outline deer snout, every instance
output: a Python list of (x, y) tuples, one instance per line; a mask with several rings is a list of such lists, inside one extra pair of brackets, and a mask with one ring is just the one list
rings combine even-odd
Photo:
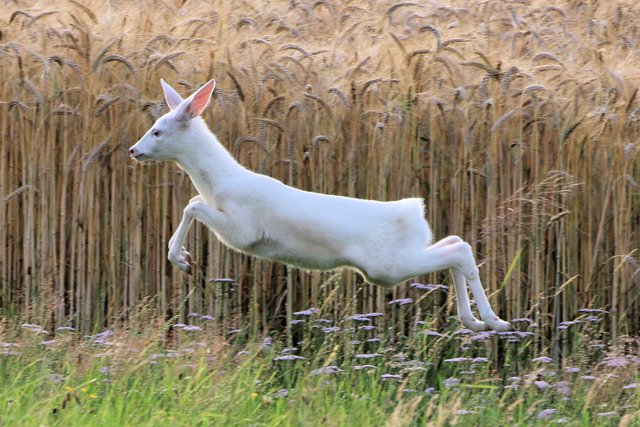
[(138, 149), (135, 148), (135, 146), (133, 146), (129, 149), (128, 153), (129, 152), (130, 157), (134, 158), (138, 157), (141, 153)]

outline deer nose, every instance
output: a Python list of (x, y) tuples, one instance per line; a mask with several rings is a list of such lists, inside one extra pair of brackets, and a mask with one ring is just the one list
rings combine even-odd
[(135, 157), (137, 152), (135, 149), (136, 148), (131, 147), (129, 150), (129, 153), (131, 157)]

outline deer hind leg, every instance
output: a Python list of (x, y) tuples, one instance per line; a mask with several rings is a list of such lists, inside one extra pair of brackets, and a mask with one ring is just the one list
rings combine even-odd
[[(483, 331), (488, 329), (487, 325), (482, 321), (477, 319), (472, 312), (467, 290), (465, 277), (459, 269), (452, 267), (450, 270), (455, 287), (457, 299), (457, 304), (458, 316), (462, 325), (471, 330), (476, 332)], [(461, 238), (457, 236), (449, 236), (431, 245), (430, 248), (439, 248), (463, 242)]]
[[(500, 331), (510, 330), (510, 325), (497, 317), (491, 308), (479, 278), (479, 271), (475, 263), (470, 245), (464, 242), (458, 236), (450, 236), (422, 250), (417, 254), (407, 257), (408, 265), (407, 271), (414, 275), (421, 275), (451, 268), (454, 279), (458, 301), (457, 306), (462, 324), (472, 330), (484, 330), (483, 323), (488, 327)], [(472, 314), (466, 287), (468, 283), (477, 305), (482, 322), (478, 321)]]
[(488, 329), (488, 326), (482, 321), (477, 319), (472, 312), (464, 276), (458, 269), (452, 268), (450, 269), (452, 276), (456, 291), (458, 316), (462, 325), (471, 330), (477, 332), (483, 331)]
[[(474, 297), (482, 321), (490, 328), (499, 331), (507, 331), (511, 329), (510, 324), (502, 320), (496, 315), (491, 307), (479, 277), (479, 271), (476, 265), (470, 245), (464, 242), (458, 237), (458, 241), (447, 246), (460, 255), (461, 255), (460, 267), (460, 271), (467, 283)], [(456, 289), (461, 290), (457, 285)], [(463, 292), (466, 293), (466, 288)]]

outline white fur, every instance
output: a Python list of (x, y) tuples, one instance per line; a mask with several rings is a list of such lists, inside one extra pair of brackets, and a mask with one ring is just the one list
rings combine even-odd
[[(185, 209), (183, 218), (169, 244), (169, 260), (181, 270), (191, 273), (191, 257), (182, 246), (191, 222), (195, 219), (206, 225), (222, 242), (238, 251), (308, 269), (324, 270), (345, 267), (356, 270), (370, 283), (388, 288), (411, 277), (451, 268), (458, 297), (458, 309), (461, 322), (470, 329), (483, 330), (488, 327), (498, 330), (509, 330), (509, 324), (499, 319), (492, 310), (482, 287), (470, 246), (457, 236), (451, 236), (432, 245), (432, 235), (424, 216), (423, 199), (411, 198), (389, 202), (374, 201), (308, 192), (288, 186), (275, 179), (249, 171), (236, 162), (199, 116), (208, 104), (215, 84), (213, 79), (184, 101), (166, 82), (161, 81), (167, 103), (171, 111), (158, 119), (151, 129), (128, 151), (135, 160), (173, 160), (188, 173), (199, 194), (193, 198)], [(472, 313), (466, 287), (467, 281), (475, 298), (482, 321), (476, 319)]]

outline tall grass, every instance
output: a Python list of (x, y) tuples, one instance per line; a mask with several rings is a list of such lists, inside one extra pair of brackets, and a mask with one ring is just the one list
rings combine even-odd
[[(191, 315), (191, 325), (168, 324), (163, 319), (124, 329), (118, 328), (83, 337), (68, 329), (56, 331), (53, 340), (40, 326), (3, 324), (0, 333), (0, 422), (6, 426), (75, 425), (109, 426), (113, 425), (334, 426), (441, 426), (516, 425), (623, 426), (640, 425), (638, 407), (638, 356), (624, 356), (626, 346), (638, 346), (637, 339), (617, 340), (611, 347), (598, 343), (602, 314), (593, 315), (589, 321), (565, 330), (577, 344), (570, 359), (562, 361), (545, 356), (532, 357), (535, 326), (530, 325), (517, 332), (474, 334), (450, 328), (439, 333), (419, 324), (410, 336), (400, 333), (399, 328), (380, 328), (380, 318), (367, 313), (352, 317), (339, 326), (324, 318), (325, 310), (313, 310), (296, 314), (297, 347), (286, 347), (280, 339), (245, 342), (245, 333), (223, 341), (210, 318)], [(499, 364), (491, 347), (500, 341), (504, 348)]]
[[(388, 324), (410, 330), (412, 320), (430, 313), (441, 326), (454, 309), (452, 293), (434, 292), (425, 297), (406, 285), (389, 292), (364, 284), (354, 274), (305, 272), (243, 256), (225, 249), (202, 227), (196, 224), (186, 243), (197, 264), (194, 277), (185, 276), (166, 262), (166, 245), (193, 190), (188, 177), (171, 163), (142, 167), (129, 160), (126, 150), (164, 110), (159, 84), (161, 76), (187, 94), (210, 77), (219, 82), (205, 119), (223, 143), (245, 166), (306, 190), (383, 200), (424, 196), (434, 235), (459, 234), (474, 245), (485, 285), (502, 318), (529, 317), (541, 327), (533, 348), (569, 349), (573, 344), (556, 331), (563, 322), (574, 320), (582, 307), (607, 309), (605, 333), (608, 338), (640, 332), (639, 188), (639, 9), (635, 2), (562, 1), (551, 7), (542, 1), (421, 3), (382, 1), (332, 2), (89, 1), (7, 3), (0, 12), (0, 308), (2, 315), (56, 327), (73, 326), (85, 332), (130, 317), (142, 304), (165, 317), (185, 321), (190, 311), (212, 315), (222, 331), (243, 327), (255, 332), (290, 323), (296, 310), (324, 304), (340, 316), (361, 312), (383, 312)], [(409, 297), (418, 301), (401, 311), (387, 301)], [(450, 280), (442, 273), (417, 280), (439, 284)]]

